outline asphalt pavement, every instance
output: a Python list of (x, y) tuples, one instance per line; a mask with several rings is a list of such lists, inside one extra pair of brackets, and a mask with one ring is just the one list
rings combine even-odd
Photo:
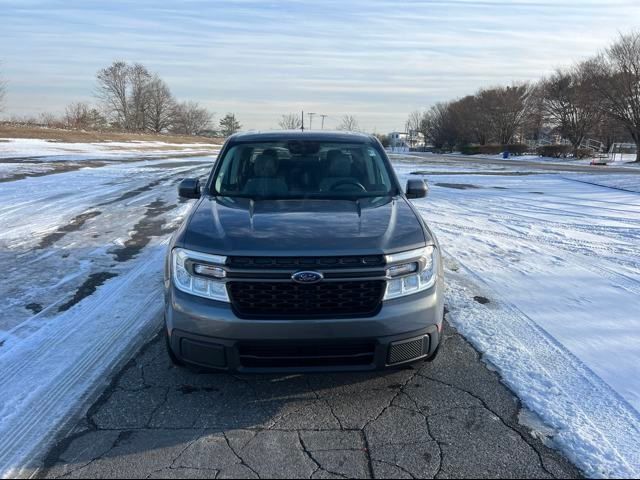
[(519, 401), (482, 362), (477, 352), (448, 325), (446, 339), (436, 361), (381, 373), (256, 376), (217, 374), (197, 374), (173, 367), (168, 360), (160, 335), (149, 342), (115, 379), (78, 425), (49, 452), (44, 468), (34, 473), (41, 478), (463, 478), (573, 478), (581, 474), (556, 451), (546, 447), (537, 433), (518, 423)]

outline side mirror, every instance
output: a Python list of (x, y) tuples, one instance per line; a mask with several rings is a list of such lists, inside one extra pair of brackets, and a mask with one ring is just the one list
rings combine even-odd
[(195, 199), (200, 198), (201, 194), (200, 184), (199, 179), (195, 178), (186, 178), (181, 181), (178, 188), (179, 196), (186, 199)]
[(428, 193), (428, 189), (427, 185), (424, 180), (410, 179), (407, 183), (406, 191), (406, 195), (408, 199), (415, 199), (422, 198), (426, 197)]

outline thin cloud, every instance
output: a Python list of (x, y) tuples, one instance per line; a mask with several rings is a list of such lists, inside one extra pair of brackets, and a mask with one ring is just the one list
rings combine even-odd
[(472, 92), (482, 86), (536, 79), (559, 66), (590, 56), (623, 31), (637, 27), (640, 9), (637, 1), (490, 1), (467, 0), (445, 1), (295, 1), (272, 3), (253, 0), (212, 2), (196, 0), (159, 5), (154, 0), (86, 1), (34, 1), (0, 0), (0, 42), (8, 48), (0, 54), (10, 86), (8, 101), (9, 113), (30, 114), (44, 110), (62, 112), (66, 103), (79, 99), (92, 100), (95, 72), (115, 59), (141, 62), (164, 77), (179, 98), (198, 100), (220, 114), (234, 110), (246, 128), (276, 127), (280, 114), (305, 109), (329, 114), (327, 125), (345, 113), (355, 114), (364, 128), (382, 131), (402, 128), (408, 111)]

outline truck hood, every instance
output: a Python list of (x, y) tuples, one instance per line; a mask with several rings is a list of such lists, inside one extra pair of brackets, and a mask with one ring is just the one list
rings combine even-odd
[(281, 255), (291, 256), (320, 255), (378, 254), (418, 248), (432, 242), (413, 210), (403, 197), (363, 199), (358, 202), (346, 200), (253, 200), (222, 197), (204, 197), (198, 203), (184, 232), (183, 241), (185, 248), (203, 252), (230, 255), (252, 255), (256, 256)]

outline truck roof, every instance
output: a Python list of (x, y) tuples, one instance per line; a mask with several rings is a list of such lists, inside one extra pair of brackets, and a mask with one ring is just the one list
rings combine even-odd
[(333, 141), (340, 142), (368, 143), (374, 140), (373, 135), (356, 132), (317, 130), (275, 130), (273, 131), (250, 131), (234, 134), (229, 139), (230, 142), (259, 142), (276, 141), (299, 140), (320, 141), (329, 142)]

